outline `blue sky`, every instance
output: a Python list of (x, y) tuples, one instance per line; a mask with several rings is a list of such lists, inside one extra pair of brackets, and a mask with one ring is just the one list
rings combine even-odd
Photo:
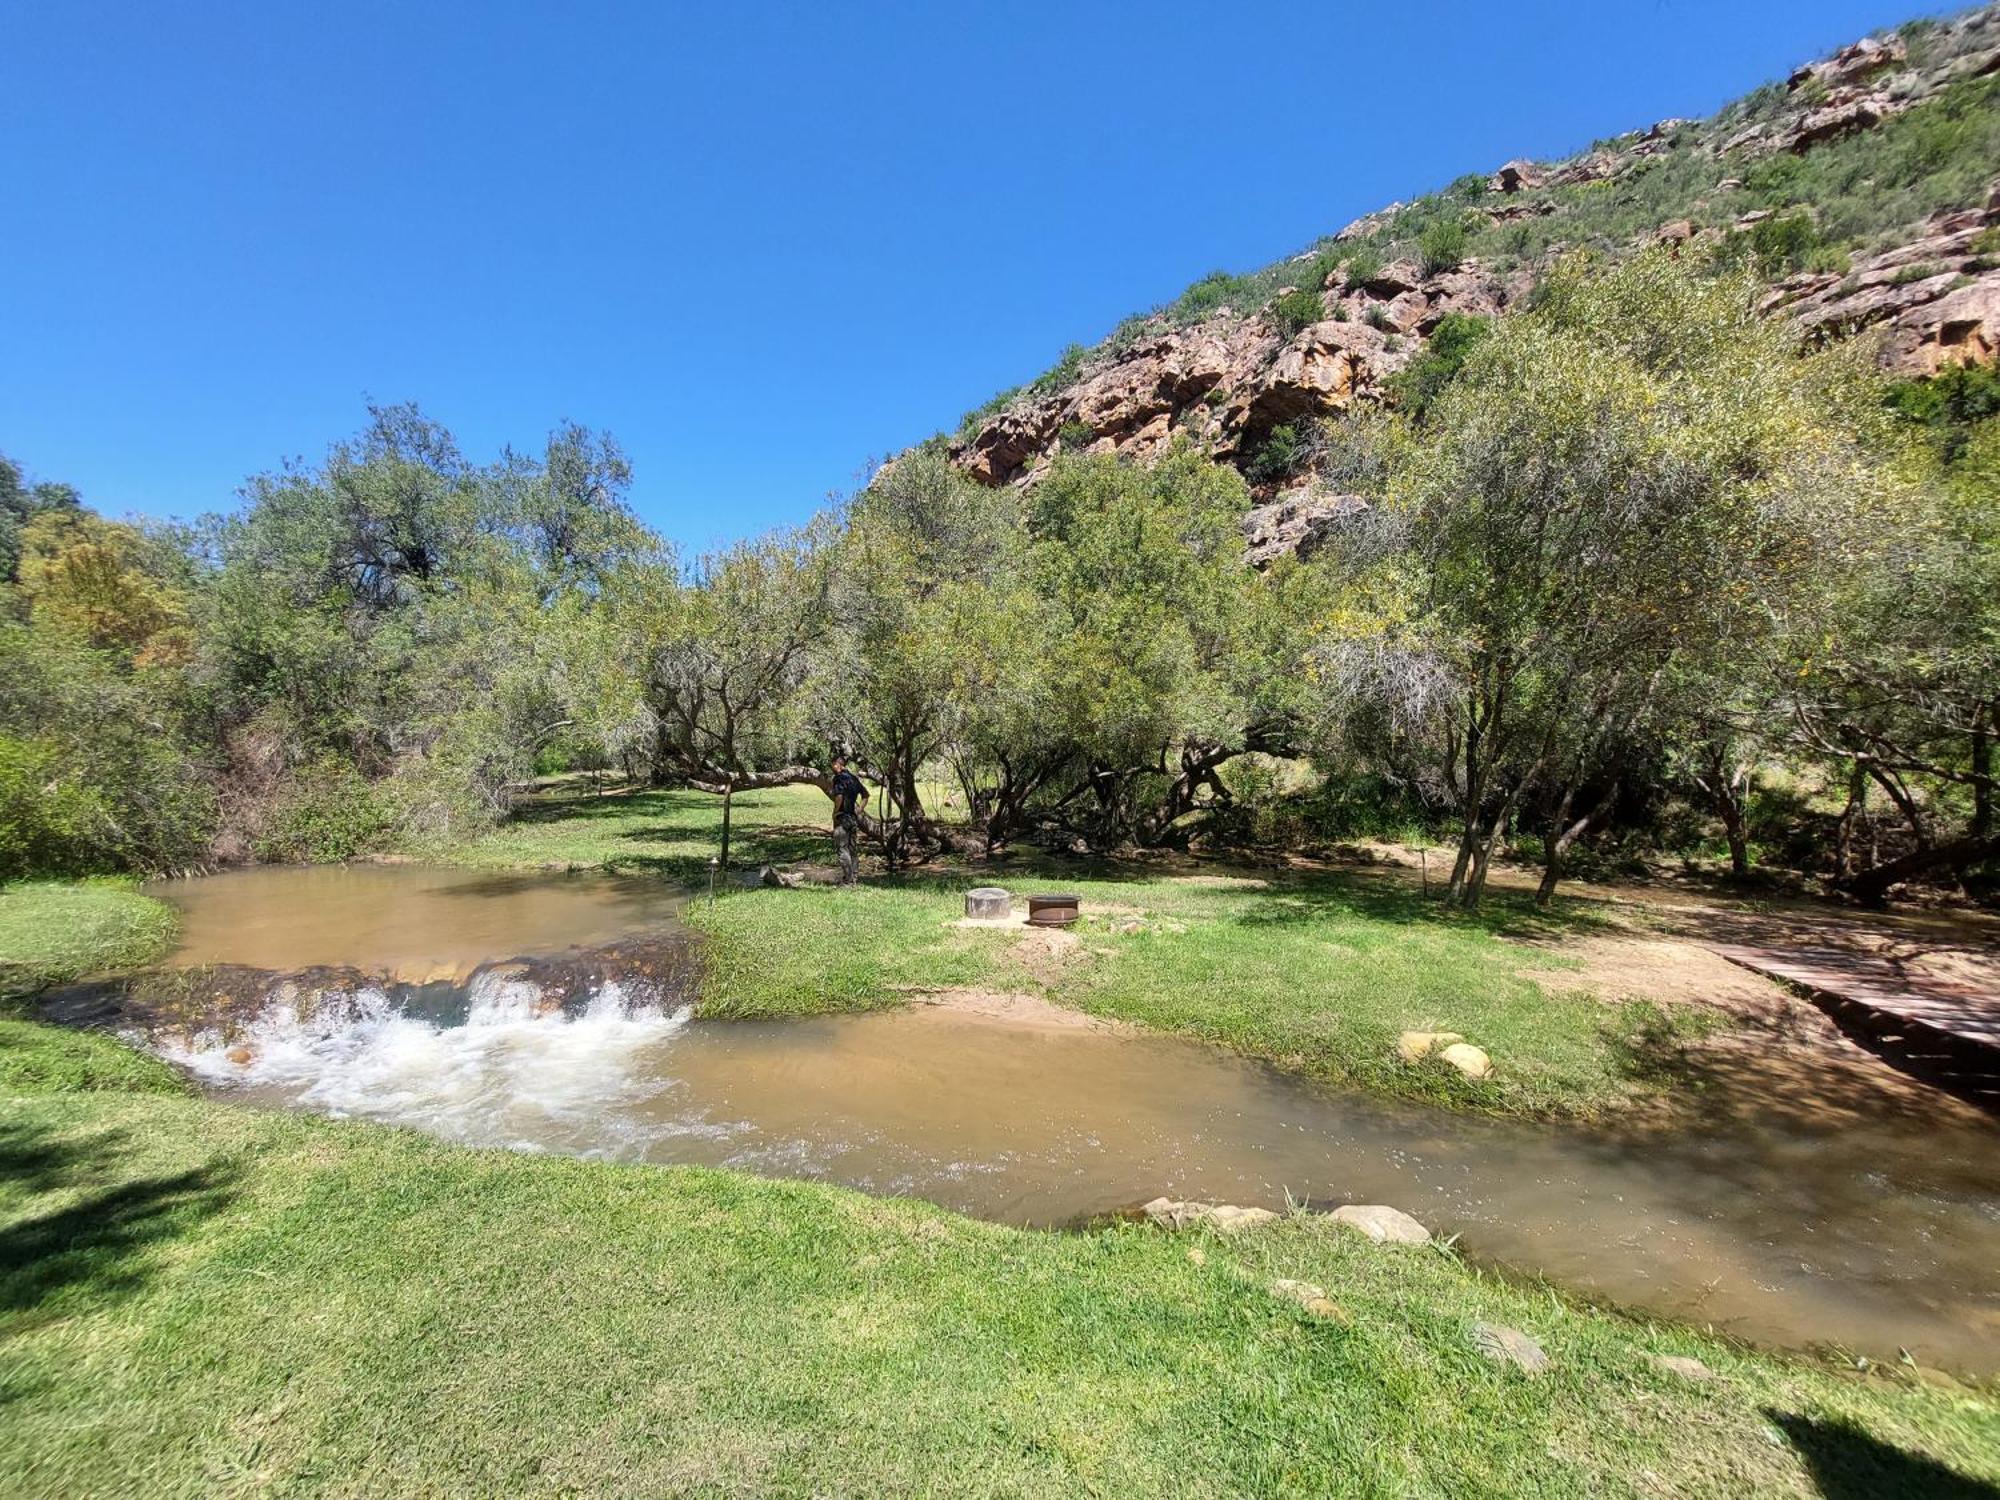
[(1893, 0), (1626, 0), (1500, 4), (1092, 5), (94, 4), (0, 0), (0, 331), (0, 448), (39, 476), (75, 482), (100, 510), (186, 516), (229, 506), (241, 479), (355, 430), (366, 398), (418, 401), (477, 457), (538, 443), (560, 419), (610, 429), (635, 461), (637, 509), (668, 535), (694, 548), (802, 518), (875, 455), (912, 443), (1212, 269), (1254, 269), (1371, 209), (1515, 156), (1554, 156), (1666, 115), (1699, 115), (1821, 51), (1913, 13)]

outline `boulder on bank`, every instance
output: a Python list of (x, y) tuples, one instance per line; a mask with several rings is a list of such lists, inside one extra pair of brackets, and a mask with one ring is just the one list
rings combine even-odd
[(1493, 1070), (1489, 1054), (1479, 1047), (1460, 1042), (1444, 1047), (1439, 1055), (1443, 1061), (1452, 1066), (1469, 1079), (1476, 1080), (1486, 1078)]
[(1332, 1222), (1362, 1233), (1375, 1243), (1422, 1244), (1430, 1242), (1431, 1235), (1427, 1228), (1411, 1216), (1393, 1207), (1385, 1205), (1344, 1205), (1330, 1215)]
[(1435, 1051), (1465, 1040), (1460, 1033), (1446, 1031), (1431, 1032), (1427, 1031), (1407, 1030), (1399, 1035), (1397, 1046), (1398, 1054), (1405, 1063), (1413, 1063)]
[(1311, 1316), (1345, 1324), (1351, 1322), (1351, 1314), (1339, 1304), (1328, 1298), (1324, 1290), (1317, 1285), (1292, 1279), (1278, 1279), (1270, 1284), (1269, 1290), (1273, 1296), (1296, 1303)]
[(1645, 1356), (1656, 1368), (1694, 1382), (1705, 1382), (1714, 1379), (1714, 1372), (1700, 1360), (1688, 1356), (1649, 1354)]
[(1474, 1325), (1472, 1332), (1474, 1346), (1481, 1355), (1496, 1363), (1509, 1364), (1531, 1376), (1538, 1376), (1550, 1368), (1549, 1358), (1537, 1341), (1526, 1333), (1505, 1326), (1479, 1322)]
[(1220, 1205), (1168, 1199), (1162, 1196), (1143, 1205), (1142, 1211), (1151, 1222), (1163, 1228), (1176, 1230), (1205, 1225), (1227, 1234), (1273, 1222), (1279, 1217), (1271, 1210), (1225, 1204)]

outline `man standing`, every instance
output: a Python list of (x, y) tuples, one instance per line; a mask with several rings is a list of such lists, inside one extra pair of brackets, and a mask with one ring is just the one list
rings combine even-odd
[(832, 760), (833, 777), (827, 789), (834, 804), (834, 842), (841, 872), (840, 883), (845, 886), (855, 883), (858, 877), (858, 863), (855, 843), (859, 827), (859, 805), (867, 800), (868, 793), (861, 780), (847, 769), (846, 756), (836, 753)]

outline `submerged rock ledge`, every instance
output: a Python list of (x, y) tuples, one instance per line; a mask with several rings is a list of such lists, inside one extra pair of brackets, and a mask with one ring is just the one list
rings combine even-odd
[(516, 995), (532, 991), (536, 1013), (578, 1015), (612, 986), (633, 1003), (673, 1008), (698, 1001), (704, 970), (702, 946), (694, 933), (678, 932), (547, 955), (518, 956), (480, 964), (467, 977), (419, 981), (352, 966), (316, 966), (284, 971), (232, 964), (156, 968), (64, 987), (44, 996), (37, 1008), (38, 1019), (65, 1026), (140, 1034), (148, 1043), (208, 1036), (230, 1041), (273, 1006), (283, 1005), (307, 1019), (326, 1004), (377, 994), (397, 1008), (440, 1022), (460, 1021), (477, 997), (505, 988)]

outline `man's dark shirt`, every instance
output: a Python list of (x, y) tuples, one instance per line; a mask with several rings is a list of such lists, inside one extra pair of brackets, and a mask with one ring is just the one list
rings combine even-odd
[(843, 770), (835, 774), (830, 785), (830, 792), (834, 801), (834, 813), (836, 820), (855, 817), (858, 802), (864, 797), (865, 791), (861, 780), (849, 771)]

